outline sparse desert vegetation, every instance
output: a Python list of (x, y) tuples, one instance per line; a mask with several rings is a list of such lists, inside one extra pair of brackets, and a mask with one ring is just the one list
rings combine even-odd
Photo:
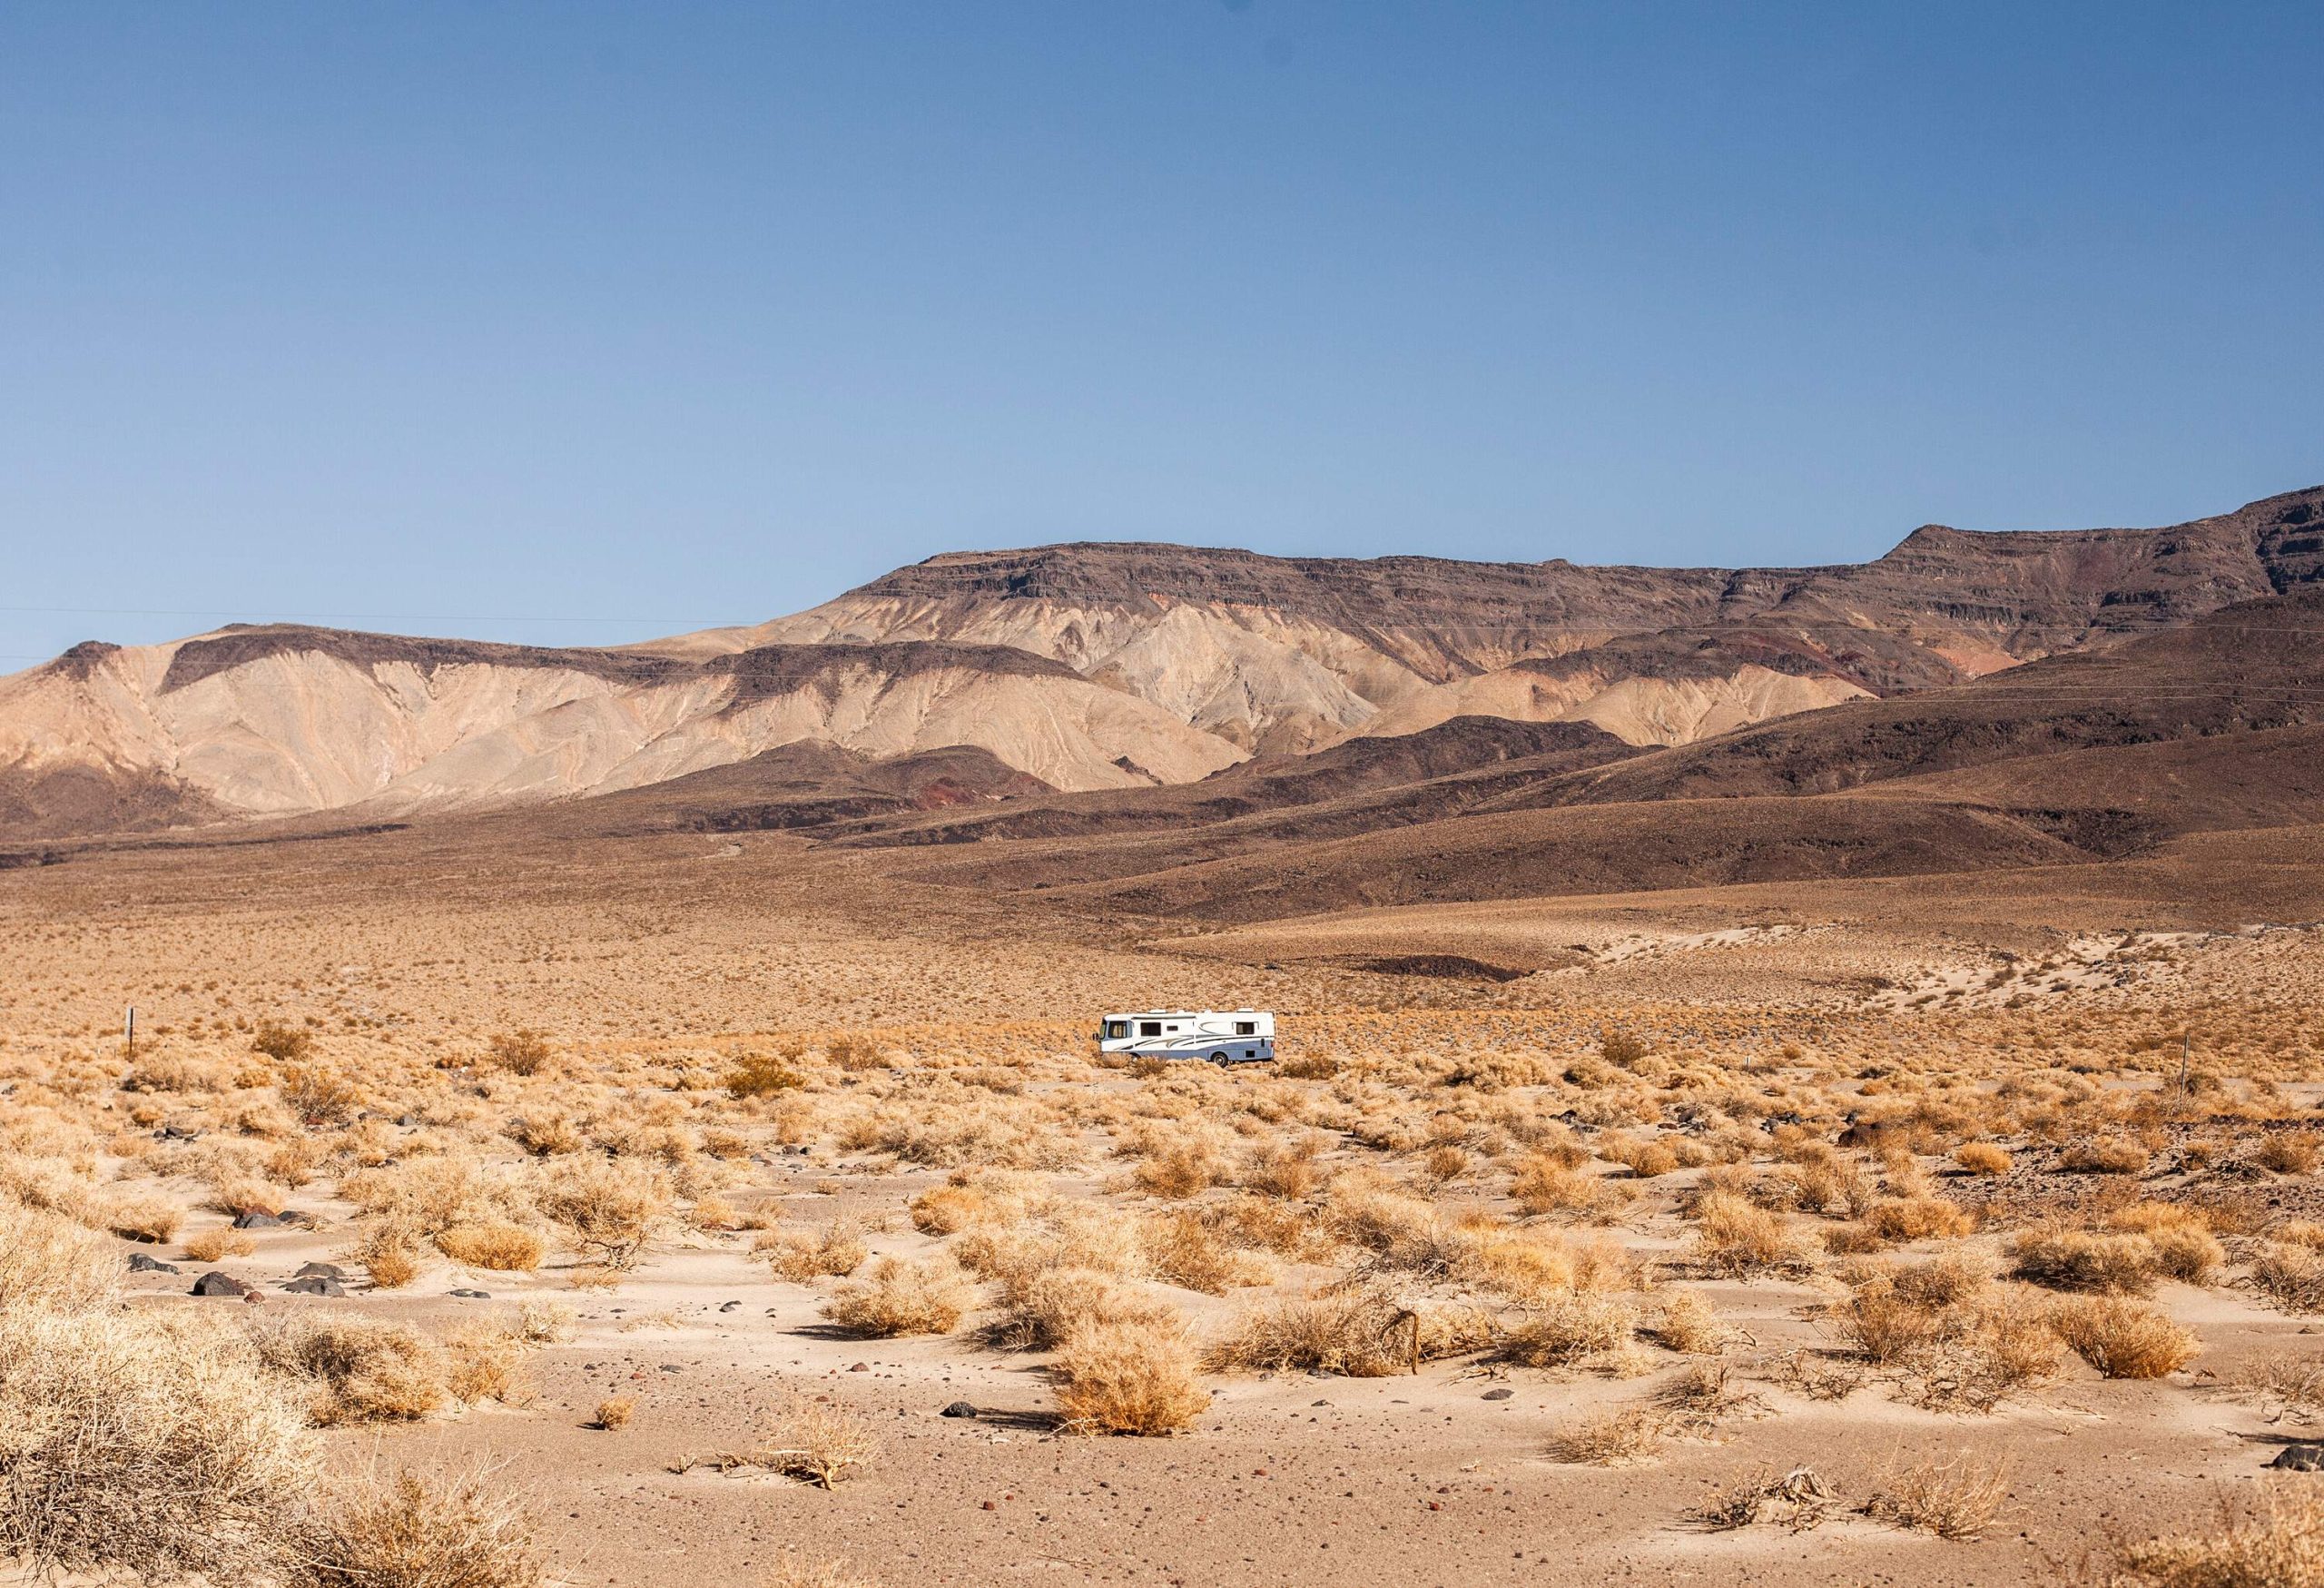
[[(2004, 1575), (2032, 1569), (2020, 1528), (2061, 1556), (2101, 1546), (2091, 1512), (2013, 1504), (2004, 1455), (2056, 1407), (2116, 1407), (2122, 1421), (2073, 1425), (2045, 1468), (2175, 1446), (2125, 1409), (2152, 1396), (2232, 1429), (2324, 1409), (2315, 1374), (2273, 1343), (2324, 1312), (2324, 1185), (2316, 1177), (2318, 1013), (2290, 937), (2220, 940), (2245, 990), (2193, 1017), (2123, 993), (1900, 1014), (1860, 1001), (1728, 991), (1728, 962), (1622, 971), (1611, 991), (1548, 979), (1462, 990), (1317, 964), (1280, 968), (1068, 945), (1028, 919), (914, 923), (900, 943), (794, 899), (773, 939), (719, 949), (699, 905), (644, 893), (612, 913), (369, 912), (273, 883), (271, 955), (231, 959), (198, 906), (157, 900), (133, 936), (99, 933), (75, 911), (69, 868), (10, 879), (4, 945), (33, 973), (8, 993), (0, 1057), (0, 1396), (135, 1423), (63, 1426), (13, 1455), (9, 1547), (63, 1570), (212, 1571), (256, 1583), (644, 1581), (663, 1523), (608, 1508), (613, 1478), (724, 1515), (749, 1493), (782, 1495), (747, 1573), (800, 1581), (917, 1581), (909, 1538), (989, 1562), (1034, 1494), (1049, 1515), (1187, 1517), (1275, 1504), (1263, 1546), (1403, 1514), (1391, 1484), (1420, 1485), (1422, 1521), (1383, 1547), (1418, 1552), (1445, 1514), (1475, 1514), (1471, 1538), (1556, 1554), (1517, 1504), (1551, 1481), (1585, 1485), (1607, 1551), (1670, 1524), (1817, 1527), (1841, 1552), (1903, 1528)], [(1155, 998), (1280, 1008), (1287, 1061), (1244, 1070), (1095, 1063), (1080, 1013)], [(2298, 1515), (2247, 1509), (2214, 1537), (2162, 1524), (2187, 1495), (2154, 1478), (2152, 1544), (2122, 1540), (2123, 1582), (2176, 1584), (2221, 1551), (2266, 1553)], [(190, 988), (131, 1067), (99, 1041), (97, 992), (134, 973)], [(990, 986), (996, 1018), (950, 1021), (916, 966), (933, 959), (954, 987)], [(881, 1519), (932, 1504), (970, 1518), (967, 1534), (897, 1533)], [(1698, 1475), (1718, 1493), (1647, 1516), (1629, 1496)], [(771, 952), (786, 965), (781, 1019), (767, 1021), (749, 965)], [(123, 1453), (182, 1443), (190, 1476), (161, 1484)], [(1900, 1451), (1895, 1419), (1937, 1417), (1952, 1433)], [(302, 1565), (270, 1544), (291, 1491)], [(2257, 1464), (2222, 1445), (2201, 1459), (2220, 1478)], [(2183, 1084), (2176, 1033), (2194, 1023), (2204, 1041)], [(749, 888), (804, 886), (769, 857)]]

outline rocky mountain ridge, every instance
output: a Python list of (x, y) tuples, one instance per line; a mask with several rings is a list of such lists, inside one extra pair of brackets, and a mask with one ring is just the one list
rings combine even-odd
[(644, 788), (807, 743), (883, 760), (967, 746), (1046, 786), (1070, 792), (1187, 784), (1256, 755), (1290, 756), (1474, 717), (1587, 725), (1630, 746), (1686, 745), (1775, 718), (1982, 677), (2038, 657), (2102, 646), (2324, 577), (2324, 487), (2165, 529), (1977, 533), (1924, 527), (1874, 562), (1810, 568), (1681, 569), (1391, 558), (1293, 558), (1140, 543), (1089, 543), (931, 557), (792, 617), (619, 648), (536, 647), (279, 625), (239, 626), (156, 646), (89, 643), (0, 683), (0, 835), (43, 836), (330, 811), (369, 816), (517, 804)]

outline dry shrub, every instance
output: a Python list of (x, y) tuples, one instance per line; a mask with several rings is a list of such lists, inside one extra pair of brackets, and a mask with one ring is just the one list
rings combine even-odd
[(1681, 1166), (1677, 1152), (1668, 1142), (1659, 1139), (1641, 1140), (1610, 1133), (1600, 1140), (1599, 1155), (1629, 1169), (1633, 1176), (1640, 1179), (1653, 1179), (1673, 1172)]
[(2256, 1504), (2221, 1494), (2216, 1529), (2211, 1533), (2176, 1534), (2116, 1546), (2107, 1588), (2324, 1588), (2324, 1497), (2304, 1484), (2287, 1483), (2263, 1488)]
[(537, 1197), (541, 1213), (569, 1230), (580, 1249), (596, 1262), (615, 1271), (633, 1267), (643, 1253), (653, 1222), (671, 1205), (671, 1191), (659, 1168), (628, 1159), (573, 1159), (561, 1161), (550, 1171)]
[(1196, 1353), (1180, 1322), (1174, 1318), (1167, 1323), (1112, 1319), (1078, 1327), (1065, 1339), (1051, 1367), (1059, 1410), (1068, 1431), (1145, 1435), (1166, 1435), (1184, 1429), (1210, 1405), (1210, 1396), (1199, 1386)]
[(2271, 1403), (2283, 1409), (2309, 1415), (2324, 1406), (2324, 1357), (2270, 1355), (2252, 1357), (2219, 1376), (2220, 1386), (2239, 1397)]
[(1132, 1173), (1137, 1188), (1156, 1196), (1177, 1200), (1194, 1197), (1226, 1178), (1227, 1168), (1216, 1155), (1202, 1144), (1179, 1144), (1141, 1160)]
[(1246, 1159), (1238, 1178), (1240, 1185), (1252, 1191), (1285, 1200), (1298, 1200), (1312, 1195), (1321, 1183), (1322, 1174), (1315, 1160), (1318, 1147), (1312, 1141), (1304, 1140), (1288, 1146), (1273, 1142), (1256, 1150)]
[(1721, 1487), (1703, 1504), (1689, 1514), (1692, 1520), (1709, 1531), (1733, 1531), (1767, 1520), (1796, 1533), (1811, 1531), (1826, 1519), (1837, 1497), (1827, 1484), (1810, 1468), (1801, 1467), (1781, 1474), (1763, 1466)]
[(796, 1399), (769, 1420), (752, 1447), (706, 1458), (686, 1458), (675, 1465), (680, 1473), (698, 1465), (713, 1465), (724, 1470), (753, 1466), (779, 1473), (830, 1491), (848, 1475), (874, 1463), (881, 1453), (881, 1442), (869, 1423), (857, 1414), (833, 1403)]
[(2125, 1234), (2102, 1234), (2046, 1226), (2021, 1232), (2013, 1243), (2014, 1271), (2019, 1277), (2053, 1288), (2113, 1294), (2142, 1294), (2152, 1287), (2157, 1273), (2154, 1248), (2147, 1237)]
[(565, 1302), (546, 1298), (527, 1298), (517, 1305), (511, 1327), (517, 1337), (531, 1345), (560, 1344), (571, 1341), (576, 1331), (576, 1319), (573, 1307)]
[(176, 1203), (164, 1197), (138, 1195), (115, 1191), (94, 1199), (88, 1214), (103, 1228), (123, 1238), (155, 1244), (165, 1244), (174, 1238), (182, 1221), (182, 1212)]
[(1584, 1171), (1565, 1162), (1561, 1156), (1544, 1154), (1530, 1158), (1520, 1164), (1512, 1179), (1511, 1194), (1521, 1212), (1531, 1216), (1561, 1214), (1587, 1218), (1602, 1216), (1619, 1208), (1636, 1194), (1631, 1188)]
[(2067, 1346), (2106, 1378), (2156, 1379), (2184, 1366), (2202, 1349), (2196, 1336), (2148, 1303), (2111, 1296), (2093, 1296), (2060, 1299), (2050, 1311), (2050, 1325)]
[(529, 1077), (539, 1073), (548, 1066), (553, 1054), (545, 1033), (528, 1029), (493, 1035), (487, 1045), (487, 1058), (495, 1067), (517, 1075)]
[(1340, 1068), (1338, 1060), (1333, 1056), (1321, 1052), (1294, 1054), (1277, 1059), (1275, 1072), (1282, 1077), (1294, 1080), (1327, 1080), (1335, 1078)]
[(1897, 1293), (1893, 1283), (1883, 1278), (1855, 1289), (1847, 1298), (1827, 1310), (1826, 1323), (1846, 1348), (1862, 1360), (1884, 1366), (1910, 1361), (1945, 1336), (1950, 1326), (1945, 1315)]
[(762, 1588), (881, 1588), (874, 1580), (853, 1573), (843, 1558), (811, 1563), (793, 1557), (787, 1557), (777, 1564)]
[(824, 1316), (843, 1327), (866, 1335), (882, 1337), (949, 1333), (976, 1301), (975, 1286), (949, 1254), (916, 1260), (891, 1257), (879, 1259), (866, 1279), (842, 1285), (822, 1309)]
[(2161, 1227), (2147, 1236), (2156, 1267), (2164, 1275), (2186, 1283), (2200, 1286), (2210, 1284), (2227, 1258), (2223, 1246), (2206, 1229), (2195, 1225), (2179, 1224)]
[(778, 1277), (793, 1283), (806, 1283), (817, 1277), (842, 1277), (855, 1271), (868, 1254), (868, 1248), (853, 1222), (840, 1218), (819, 1233), (780, 1229), (764, 1232), (753, 1241), (753, 1252), (766, 1258)]
[(1883, 1198), (1874, 1202), (1865, 1210), (1864, 1221), (1885, 1240), (1900, 1243), (1932, 1238), (1956, 1238), (1973, 1232), (1976, 1220), (1957, 1204), (1938, 1196)]
[(706, 1233), (731, 1231), (742, 1226), (743, 1215), (723, 1197), (713, 1194), (698, 1196), (684, 1213), (684, 1220), (689, 1228)]
[(307, 1058), (312, 1050), (313, 1040), (310, 1031), (270, 1020), (260, 1021), (252, 1035), (251, 1050), (281, 1063), (296, 1063)]
[(2004, 1401), (2053, 1380), (2058, 1372), (2064, 1347), (2051, 1326), (2045, 1310), (2017, 1296), (1987, 1300), (1961, 1315), (1927, 1349), (1908, 1361), (1904, 1381), (1908, 1398), (1925, 1408), (1951, 1412), (1991, 1413)]
[(2013, 1465), (2007, 1456), (1989, 1460), (1966, 1449), (1953, 1454), (1893, 1468), (1864, 1509), (1866, 1514), (1900, 1527), (1928, 1532), (1948, 1540), (1975, 1541), (2006, 1505)]
[(363, 1106), (363, 1095), (358, 1087), (336, 1072), (319, 1067), (292, 1067), (284, 1069), (277, 1085), (281, 1102), (309, 1127), (334, 1127), (347, 1124)]
[(537, 1231), (514, 1224), (458, 1225), (438, 1232), (433, 1238), (438, 1248), (454, 1260), (475, 1268), (504, 1272), (530, 1272), (537, 1269), (546, 1257), (545, 1243)]
[(1627, 1297), (1601, 1293), (1581, 1293), (1556, 1298), (1529, 1313), (1510, 1330), (1502, 1343), (1502, 1353), (1512, 1361), (1532, 1366), (1562, 1366), (1629, 1346), (1634, 1341), (1637, 1318), (1634, 1307)]
[(448, 1334), (443, 1343), (446, 1363), (446, 1386), (455, 1398), (470, 1405), (490, 1400), (507, 1405), (522, 1405), (532, 1397), (523, 1372), (528, 1344), (514, 1317), (467, 1323)]
[(2116, 1137), (2078, 1141), (2069, 1146), (2061, 1155), (2059, 1166), (2062, 1172), (2115, 1175), (2137, 1175), (2144, 1173), (2152, 1158), (2147, 1149), (2132, 1139)]
[(443, 1406), (448, 1392), (445, 1353), (410, 1327), (399, 1322), (346, 1315), (325, 1317), (303, 1309), (281, 1319), (271, 1319), (253, 1331), (253, 1339), (267, 1366), (313, 1386), (309, 1416), (321, 1426), (423, 1417)]
[(724, 1076), (723, 1085), (737, 1100), (768, 1097), (804, 1087), (806, 1079), (780, 1057), (763, 1054), (749, 1054), (740, 1057)]
[(255, 1238), (247, 1233), (221, 1225), (189, 1238), (182, 1248), (188, 1258), (199, 1263), (214, 1264), (230, 1256), (245, 1257), (251, 1255), (256, 1249)]
[(615, 1396), (601, 1399), (594, 1413), (594, 1425), (602, 1431), (615, 1431), (626, 1426), (633, 1420), (637, 1402), (635, 1396)]
[(998, 1280), (1013, 1288), (1044, 1267), (1086, 1268), (1126, 1277), (1143, 1273), (1147, 1250), (1139, 1220), (1100, 1203), (1061, 1203), (1045, 1209), (1039, 1221), (1009, 1229), (980, 1226), (958, 1238), (951, 1247), (959, 1260), (981, 1277)]
[(396, 1231), (378, 1231), (359, 1248), (355, 1259), (364, 1266), (369, 1279), (376, 1289), (395, 1289), (409, 1284), (420, 1274), (423, 1266), (417, 1248), (406, 1238)]
[(842, 1033), (827, 1040), (823, 1044), (826, 1054), (834, 1064), (842, 1070), (858, 1072), (887, 1067), (889, 1060), (878, 1042), (870, 1036), (853, 1033)]
[(1019, 1171), (970, 1165), (952, 1171), (944, 1184), (923, 1192), (911, 1203), (913, 1226), (924, 1233), (945, 1236), (983, 1225), (1015, 1225), (1049, 1198), (1039, 1177)]
[(2324, 1151), (2316, 1135), (2310, 1132), (2270, 1132), (2254, 1155), (2254, 1160), (2268, 1170), (2285, 1175), (2307, 1175), (2314, 1172)]
[(2265, 1241), (2258, 1243), (2247, 1274), (2251, 1286), (2269, 1302), (2281, 1310), (2303, 1314), (2324, 1312), (2324, 1255), (2307, 1246)]
[(1663, 1415), (1652, 1406), (1636, 1405), (1591, 1413), (1560, 1433), (1552, 1441), (1551, 1453), (1558, 1460), (1579, 1465), (1612, 1465), (1645, 1460), (1658, 1454), (1669, 1436), (1669, 1429)]
[(1653, 1403), (1665, 1413), (1673, 1428), (1699, 1436), (1710, 1435), (1727, 1418), (1743, 1412), (1766, 1413), (1768, 1409), (1764, 1398), (1738, 1386), (1732, 1367), (1723, 1362), (1697, 1362), (1689, 1366), (1658, 1390)]
[[(0, 1427), (7, 1430), (0, 1464), (0, 1551), (15, 1555), (36, 1574), (128, 1573), (158, 1583), (200, 1573), (219, 1583), (264, 1580), (281, 1563), (282, 1535), (314, 1478), (311, 1449), (296, 1404), (261, 1371), (246, 1341), (217, 1319), (187, 1313), (61, 1311), (43, 1299), (77, 1304), (92, 1287), (45, 1280), (10, 1288), (0, 1309)], [(0, 1276), (22, 1259), (15, 1242), (0, 1241)]]
[(1699, 1199), (1693, 1214), (1697, 1224), (1693, 1257), (1710, 1272), (1739, 1276), (1796, 1269), (1807, 1263), (1781, 1218), (1732, 1193), (1714, 1192)]
[(577, 1126), (561, 1113), (551, 1112), (510, 1119), (503, 1132), (527, 1153), (542, 1158), (578, 1152), (587, 1144)]
[(1201, 1216), (1190, 1209), (1178, 1209), (1149, 1220), (1142, 1233), (1147, 1266), (1156, 1277), (1179, 1287), (1215, 1295), (1224, 1294), (1230, 1287), (1265, 1285), (1274, 1278), (1274, 1266), (1256, 1253), (1229, 1247)]
[(1981, 1141), (1965, 1143), (1955, 1149), (1951, 1160), (1965, 1173), (1981, 1176), (1997, 1176), (2008, 1173), (2013, 1166), (2012, 1155), (1997, 1144)]
[(339, 1494), (325, 1508), (307, 1544), (300, 1583), (318, 1588), (534, 1588), (545, 1580), (533, 1544), (531, 1523), (520, 1500), (491, 1487), (489, 1472), (481, 1470), (431, 1482), (408, 1471), (387, 1483), (373, 1482)]
[(1432, 1184), (1442, 1187), (1459, 1178), (1468, 1170), (1471, 1162), (1468, 1153), (1457, 1146), (1446, 1144), (1433, 1149), (1424, 1157), (1422, 1167), (1423, 1174)]
[(1992, 1270), (1983, 1259), (1964, 1252), (1949, 1252), (1922, 1263), (1900, 1267), (1887, 1275), (1897, 1293), (1924, 1307), (1954, 1307), (1975, 1301), (1992, 1285)]
[(1264, 1251), (1304, 1261), (1324, 1261), (1333, 1249), (1330, 1238), (1303, 1208), (1254, 1196), (1241, 1196), (1203, 1204), (1198, 1210), (1203, 1221), (1226, 1243), (1253, 1251)]
[(1467, 1352), (1490, 1342), (1491, 1320), (1472, 1308), (1408, 1308), (1384, 1291), (1365, 1287), (1350, 1287), (1273, 1300), (1246, 1312), (1210, 1348), (1207, 1360), (1214, 1370), (1281, 1371), (1297, 1369), (1357, 1377), (1384, 1376), (1411, 1371), (1414, 1359), (1430, 1360)]
[(1699, 1291), (1679, 1289), (1665, 1293), (1644, 1331), (1665, 1348), (1686, 1354), (1712, 1354), (1721, 1349), (1732, 1332), (1719, 1321), (1709, 1301)]
[(1087, 1268), (1051, 1267), (1034, 1270), (1004, 1284), (1006, 1314), (996, 1330), (1001, 1339), (1019, 1348), (1050, 1349), (1083, 1327), (1109, 1319), (1158, 1325), (1176, 1317), (1176, 1309), (1108, 1274)]
[(151, 1053), (134, 1064), (120, 1083), (120, 1090), (129, 1092), (220, 1092), (228, 1089), (228, 1078), (217, 1063), (190, 1055), (165, 1051)]
[(1755, 1366), (1761, 1376), (1768, 1381), (1813, 1400), (1833, 1402), (1844, 1400), (1865, 1384), (1866, 1375), (1861, 1366), (1824, 1351), (1796, 1347), (1770, 1355)]
[(120, 1267), (115, 1250), (104, 1238), (61, 1215), (0, 1199), (0, 1315), (34, 1307), (77, 1311), (98, 1307), (112, 1299), (118, 1291)]
[(109, 1241), (63, 1216), (11, 1202), (0, 1202), (0, 1309), (22, 1309), (25, 1307), (52, 1307), (74, 1311), (102, 1305), (119, 1291), (119, 1262)]

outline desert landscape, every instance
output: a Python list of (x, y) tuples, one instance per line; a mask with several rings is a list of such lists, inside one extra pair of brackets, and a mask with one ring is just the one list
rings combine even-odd
[[(2324, 755), (2323, 490), (2164, 530), (1917, 534), (1877, 563), (1787, 575), (1389, 562), (1318, 566), (1147, 547), (940, 558), (766, 629), (571, 653), (276, 626), (137, 649), (89, 646), (0, 682), (0, 1534), (28, 1578), (437, 1585), (1403, 1583), (2298, 1584), (2324, 1565)], [(1233, 1068), (1098, 1053), (1101, 1015), (1157, 1008), (1275, 1011), (1279, 1057)]]

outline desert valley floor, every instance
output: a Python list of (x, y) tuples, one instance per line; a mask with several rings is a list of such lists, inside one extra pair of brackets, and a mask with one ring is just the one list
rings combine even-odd
[[(307, 1415), (329, 1469), (473, 1483), (483, 1510), (514, 1498), (547, 1573), (564, 1583), (1992, 1583), (2087, 1580), (2171, 1558), (2156, 1535), (2226, 1533), (2300, 1497), (2267, 1466), (2324, 1409), (2324, 1198), (2314, 1081), (2324, 1050), (2324, 926), (2296, 912), (2324, 883), (2324, 829), (2210, 835), (2109, 865), (1360, 911), (1218, 929), (1029, 902), (920, 881), (913, 852), (834, 853), (778, 833), (512, 842), (512, 815), (400, 831), (81, 845), (0, 873), (0, 1169), (23, 1211), (104, 1244), (130, 1307), (252, 1337)], [(1088, 1035), (1105, 1010), (1161, 1005), (1277, 1010), (1275, 1066), (1100, 1068)], [(344, 1296), (286, 1291), (307, 1263), (333, 1265)], [(248, 1295), (189, 1296), (212, 1272)]]

